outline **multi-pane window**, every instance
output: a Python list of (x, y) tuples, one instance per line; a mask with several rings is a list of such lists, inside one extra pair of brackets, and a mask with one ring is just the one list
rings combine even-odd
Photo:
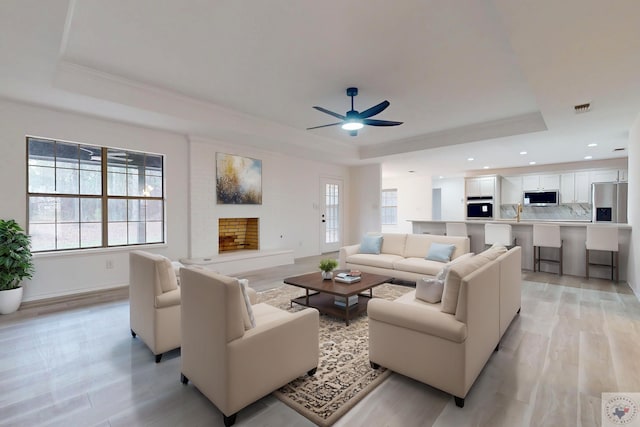
[(397, 225), (397, 189), (386, 189), (382, 191), (381, 197), (382, 201), (381, 205), (382, 225)]
[(32, 248), (33, 252), (129, 245), (164, 242), (163, 156), (158, 155), (31, 137), (27, 137), (28, 159), (28, 231), (32, 238)]

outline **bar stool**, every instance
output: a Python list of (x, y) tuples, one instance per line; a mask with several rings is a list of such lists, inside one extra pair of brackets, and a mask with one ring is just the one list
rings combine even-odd
[(515, 246), (515, 242), (512, 235), (512, 229), (511, 225), (507, 224), (498, 224), (486, 223), (485, 226), (485, 246), (490, 246), (496, 244), (503, 245), (507, 247)]
[[(619, 255), (618, 229), (616, 226), (604, 225), (599, 225), (589, 224), (586, 229), (586, 278), (589, 279), (589, 266), (605, 266), (611, 269), (611, 280), (614, 280), (614, 270), (615, 272), (615, 281), (619, 281)], [(590, 250), (609, 251), (611, 255), (611, 264), (594, 263), (590, 262)]]
[[(560, 225), (544, 224), (533, 224), (533, 246), (534, 260), (533, 271), (536, 272), (536, 264), (537, 266), (537, 271), (540, 271), (540, 262), (546, 262), (557, 263), (559, 266), (559, 275), (563, 275), (563, 242), (560, 235)], [(559, 260), (541, 258), (540, 253), (541, 247), (555, 248), (559, 249)]]
[(447, 222), (446, 225), (446, 232), (445, 232), (447, 236), (459, 236), (468, 237), (467, 228), (466, 223), (460, 222)]

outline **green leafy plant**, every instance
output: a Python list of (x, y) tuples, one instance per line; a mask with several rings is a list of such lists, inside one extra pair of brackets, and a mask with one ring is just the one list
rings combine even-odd
[(32, 254), (30, 249), (31, 239), (20, 226), (16, 221), (0, 219), (0, 291), (4, 290), (8, 290), (20, 287), (20, 282), (26, 278), (31, 278), (34, 271), (32, 259)]
[(337, 260), (333, 259), (324, 259), (320, 261), (319, 267), (321, 271), (325, 272), (329, 272), (335, 269), (338, 265), (338, 264)]

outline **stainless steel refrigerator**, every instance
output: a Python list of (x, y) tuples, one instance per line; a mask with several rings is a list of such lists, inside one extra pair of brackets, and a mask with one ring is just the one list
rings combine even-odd
[(592, 183), (592, 222), (627, 223), (627, 204), (628, 184), (625, 182), (616, 182), (612, 183)]

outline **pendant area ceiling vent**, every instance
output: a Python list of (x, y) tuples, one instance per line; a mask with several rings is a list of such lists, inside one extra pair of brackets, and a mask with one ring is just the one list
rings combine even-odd
[(614, 148), (613, 151), (616, 152), (620, 151), (624, 151), (627, 149), (625, 148)]
[(589, 103), (585, 103), (583, 104), (575, 105), (574, 108), (574, 110), (576, 114), (585, 113), (589, 111), (590, 111), (591, 104)]

